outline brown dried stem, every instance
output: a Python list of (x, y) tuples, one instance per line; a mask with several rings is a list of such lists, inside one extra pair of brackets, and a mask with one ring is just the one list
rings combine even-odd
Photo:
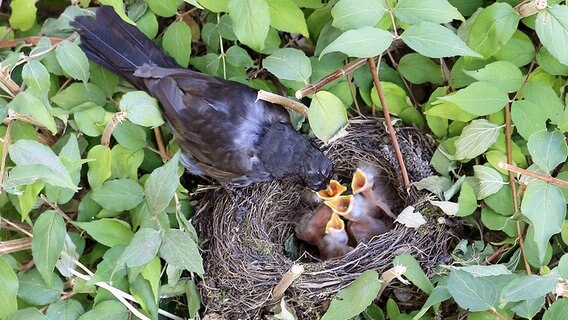
[(299, 278), (304, 271), (304, 267), (298, 264), (294, 264), (282, 277), (282, 278), (274, 288), (272, 292), (272, 298), (269, 303), (272, 304), (278, 302), (283, 296), (285, 292), (296, 279)]
[[(38, 36), (30, 36), (32, 37), (21, 38), (10, 40), (6, 40), (0, 41), (0, 49), (9, 48), (11, 48), (21, 44), (30, 45), (37, 45), (42, 37)], [(51, 45), (55, 45), (64, 40), (66, 39), (61, 38), (55, 38), (51, 37), (47, 39), (49, 39), (51, 43)]]
[(110, 138), (113, 132), (117, 125), (126, 119), (126, 113), (124, 112), (116, 112), (107, 124), (104, 129), (101, 140), (101, 145), (106, 146), (108, 147), (110, 143)]
[[(373, 58), (368, 58), (367, 61), (369, 65), (372, 75), (375, 87), (377, 91), (381, 104), (383, 113), (387, 127), (390, 139), (398, 161), (400, 167), (405, 188), (407, 191), (410, 187), (410, 183), (408, 175), (402, 154), (394, 128), (391, 121), (387, 103), (383, 92), (375, 62)], [(381, 57), (379, 57), (379, 62), (380, 64)]]
[(72, 219), (64, 212), (59, 208), (57, 204), (50, 201), (45, 195), (41, 194), (40, 197), (44, 202), (48, 205), (61, 216), (68, 222), (72, 221)]
[(320, 80), (301, 89), (295, 92), (295, 96), (297, 99), (301, 99), (316, 92), (324, 86), (336, 80), (337, 80), (354, 71), (366, 63), (366, 59), (360, 58), (353, 61), (342, 68), (328, 75)]
[(568, 181), (561, 180), (548, 175), (544, 175), (524, 169), (520, 168), (519, 167), (502, 162), (500, 162), (499, 167), (506, 170), (540, 180), (550, 184), (565, 188), (568, 188)]
[(0, 241), (0, 255), (12, 253), (19, 252), (31, 249), (31, 238), (22, 238), (20, 239), (11, 240), (5, 241)]
[[(507, 159), (507, 165), (512, 165), (513, 161), (512, 156), (511, 126), (511, 114), (510, 105), (508, 102), (505, 107), (505, 125), (506, 137)], [(525, 252), (523, 232), (522, 233), (520, 221), (516, 221), (516, 230), (518, 239), (525, 267), (525, 271), (529, 276), (531, 273), (531, 269), (526, 256)], [(516, 189), (516, 183), (512, 171), (509, 171), (509, 183), (511, 187), (514, 207), (515, 213), (519, 212), (519, 207)]]
[(13, 123), (13, 119), (9, 119), (7, 123), (7, 127), (3, 140), (3, 148), (0, 163), (0, 194), (2, 194), (3, 190), (3, 183), (5, 172), (8, 152), (11, 136), (11, 131)]
[(161, 132), (159, 127), (155, 127), (153, 130), (155, 135), (156, 141), (158, 148), (158, 150), (163, 162), (168, 162), (171, 158), (166, 149), (165, 146)]
[(280, 105), (290, 110), (296, 111), (306, 117), (308, 116), (308, 107), (301, 103), (302, 102), (295, 101), (286, 97), (269, 92), (263, 90), (259, 90), (257, 96), (257, 100), (261, 100), (269, 102)]

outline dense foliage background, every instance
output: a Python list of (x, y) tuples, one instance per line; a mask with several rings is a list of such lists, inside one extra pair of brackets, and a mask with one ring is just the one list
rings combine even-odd
[[(128, 319), (130, 312), (139, 318), (196, 317), (201, 306), (195, 280), (204, 273), (195, 231), (189, 222), (194, 207), (189, 196), (199, 188), (193, 183), (182, 187), (177, 143), (163, 123), (156, 100), (126, 84), (115, 75), (87, 60), (69, 23), (75, 16), (91, 14), (98, 3), (112, 5), (122, 17), (159, 43), (180, 65), (291, 97), (300, 89), (346, 66), (360, 65), (353, 73), (341, 74), (301, 101), (310, 105), (307, 114), (291, 113), (296, 127), (326, 142), (342, 131), (350, 115), (373, 114), (385, 107), (392, 116), (391, 121), (419, 127), (440, 141), (431, 163), (438, 173), (412, 186), (432, 192), (431, 203), (470, 230), (452, 249), (453, 266), (439, 266), (439, 274), (429, 281), (409, 255), (392, 262), (406, 267), (405, 277), (429, 296), (425, 304), (401, 311), (393, 298), (384, 305), (373, 303), (382, 284), (374, 273), (365, 273), (333, 301), (326, 317), (335, 319), (357, 316), (367, 319), (428, 319), (455, 316), (461, 319), (565, 318), (568, 302), (566, 296), (568, 226), (566, 222), (568, 113), (566, 91), (568, 71), (568, 7), (564, 1), (400, 0), (152, 0), (49, 1), (15, 0), (0, 3), (0, 138), (0, 307), (0, 319)], [(357, 60), (378, 56), (379, 82), (374, 83), (368, 62)], [(415, 226), (421, 216), (412, 213), (409, 224)], [(279, 316), (290, 317), (285, 309)]]

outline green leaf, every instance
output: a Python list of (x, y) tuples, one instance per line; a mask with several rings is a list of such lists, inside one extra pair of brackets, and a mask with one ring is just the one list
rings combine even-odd
[(104, 93), (107, 98), (111, 98), (115, 91), (119, 81), (119, 77), (114, 73), (102, 67), (95, 63), (90, 64), (91, 70), (91, 82), (100, 88)]
[(464, 128), (459, 138), (454, 143), (456, 148), (455, 159), (459, 160), (472, 159), (484, 153), (489, 147), (495, 143), (501, 130), (501, 127), (484, 119), (477, 119), (479, 120), (474, 120)]
[(474, 213), (478, 206), (477, 202), (477, 198), (475, 193), (472, 187), (466, 182), (464, 182), (461, 187), (460, 194), (458, 198), (459, 210), (456, 216), (461, 217), (468, 216)]
[(532, 319), (542, 310), (545, 301), (544, 296), (540, 298), (532, 299), (522, 301), (515, 305), (516, 306), (511, 307), (511, 311), (515, 312), (518, 316), (523, 318)]
[(280, 31), (301, 34), (309, 38), (309, 34), (305, 18), (303, 13), (297, 5), (291, 0), (267, 0), (270, 10), (270, 25)]
[(454, 33), (448, 29), (435, 23), (429, 22), (423, 22), (405, 30), (401, 36), (404, 43), (417, 52), (427, 57), (436, 58), (458, 56), (466, 56), (481, 57), (478, 53), (471, 49)]
[(359, 29), (346, 31), (322, 50), (320, 58), (324, 56), (325, 54), (333, 52), (341, 52), (351, 57), (356, 57), (360, 58), (367, 57), (373, 57), (381, 54), (389, 47), (393, 40), (393, 35), (389, 32), (378, 28), (370, 27), (364, 27)]
[(86, 311), (80, 302), (74, 299), (69, 299), (67, 300), (60, 300), (53, 303), (47, 308), (46, 315), (47, 319), (52, 320), (74, 320), (79, 318)]
[(447, 285), (448, 290), (459, 306), (472, 312), (489, 310), (499, 306), (499, 295), (500, 291), (497, 287), (497, 285), (494, 280), (495, 276), (474, 278), (474, 276), (467, 272), (456, 269), (451, 270)]
[(78, 45), (67, 40), (64, 40), (58, 44), (55, 50), (57, 60), (64, 72), (71, 77), (77, 80), (80, 80), (84, 82), (87, 82), (90, 76), (89, 63), (87, 58), (84, 52), (80, 49)]
[(447, 23), (453, 20), (459, 20), (464, 21), (464, 17), (460, 14), (458, 10), (445, 0), (399, 0), (395, 7), (394, 12), (395, 16), (402, 21), (411, 24), (417, 24), (421, 22)]
[[(398, 115), (404, 110), (410, 107), (409, 100), (407, 96), (406, 91), (396, 84), (388, 82), (381, 81), (380, 83), (382, 88), (384, 97), (387, 105), (391, 114)], [(371, 93), (371, 99), (373, 103), (378, 108), (376, 109), (382, 110), (382, 105), (380, 100), (378, 94), (377, 90), (373, 86)]]
[(316, 136), (326, 143), (342, 128), (347, 124), (347, 112), (341, 100), (331, 93), (324, 91), (319, 91), (313, 96), (308, 113), (308, 118), (310, 126)]
[(132, 150), (125, 147), (121, 145), (115, 145), (111, 151), (111, 169), (112, 173), (111, 177), (116, 178), (120, 178), (136, 180), (138, 176), (138, 169), (143, 162), (144, 158), (144, 151), (141, 149)]
[(280, 79), (302, 82), (308, 85), (310, 76), (312, 75), (312, 68), (309, 60), (303, 51), (292, 48), (285, 48), (283, 49), (279, 49), (263, 60), (263, 67)]
[(136, 267), (145, 265), (155, 257), (161, 244), (160, 232), (149, 228), (141, 228), (138, 232), (137, 231), (129, 244), (125, 249), (116, 263), (115, 271), (121, 268), (125, 265), (128, 267)]
[(229, 10), (229, 1), (231, 0), (198, 0), (198, 3), (210, 11), (218, 13), (219, 12), (228, 12)]
[(485, 60), (495, 54), (503, 45), (509, 41), (517, 29), (520, 18), (519, 14), (507, 3), (499, 2), (491, 5), (483, 9), (478, 15), (474, 21), (467, 40), (467, 45), (481, 55)]
[(47, 285), (37, 269), (35, 268), (25, 273), (18, 273), (19, 286), (18, 297), (31, 305), (47, 305), (59, 299), (61, 294), (63, 291), (63, 283), (58, 276), (53, 277), (53, 284), (50, 286)]
[(485, 198), (484, 200), (485, 204), (499, 214), (505, 216), (512, 216), (515, 212), (513, 201), (512, 189), (510, 185), (504, 185), (498, 192), (492, 195)]
[(538, 64), (543, 70), (552, 75), (568, 76), (568, 66), (562, 64), (553, 56), (550, 53), (544, 46), (539, 51), (536, 57)]
[(186, 68), (189, 64), (191, 50), (191, 43), (192, 35), (189, 27), (184, 21), (177, 21), (170, 24), (166, 30), (163, 37), (162, 44), (165, 51), (175, 59), (177, 63)]
[(530, 221), (534, 228), (534, 240), (537, 246), (539, 260), (543, 262), (545, 255), (548, 242), (553, 235), (559, 233), (566, 215), (566, 208), (564, 196), (558, 187), (541, 181), (534, 181), (529, 184), (524, 194), (521, 206), (521, 212)]
[[(69, 188), (76, 189), (75, 184), (73, 183), (69, 172), (58, 157), (53, 152), (53, 151), (44, 145), (36, 141), (26, 140), (19, 140), (11, 145), (9, 154), (13, 162), (18, 166), (33, 165), (42, 165), (50, 169), (54, 173), (60, 177), (55, 179), (53, 175), (49, 174), (50, 178), (54, 178), (47, 181), (51, 182), (58, 181), (57, 185)], [(40, 169), (38, 167), (34, 169)]]
[(143, 126), (150, 127), (156, 127), (161, 126), (164, 122), (159, 109), (157, 100), (143, 91), (132, 91), (125, 94), (120, 101), (119, 108), (123, 111), (127, 113), (126, 117), (133, 123)]
[(129, 224), (121, 220), (115, 219), (101, 219), (99, 220), (95, 220), (91, 222), (75, 222), (74, 224), (85, 231), (94, 239), (101, 244), (110, 247), (117, 245), (128, 245), (134, 235)]
[(54, 134), (57, 132), (56, 124), (53, 118), (47, 108), (48, 108), (40, 98), (33, 94), (31, 90), (26, 90), (26, 91), (19, 93), (11, 102), (7, 104), (7, 108), (9, 108), (21, 114), (29, 116), (48, 129)]
[(35, 3), (37, 2), (34, 0), (14, 0), (10, 2), (11, 13), (9, 17), (9, 22), (11, 27), (22, 31), (26, 31), (30, 29), (34, 26), (36, 18), (37, 9)]
[(127, 120), (118, 124), (116, 128), (114, 129), (112, 134), (118, 143), (131, 150), (137, 150), (145, 147), (147, 143), (146, 140), (146, 133), (142, 127), (138, 126)]
[(239, 41), (255, 50), (260, 50), (264, 49), (266, 37), (267, 39), (270, 23), (270, 8), (266, 0), (229, 0), (228, 9), (230, 15), (233, 22), (234, 31)]
[(22, 78), (31, 91), (38, 97), (43, 97), (47, 98), (48, 93), (50, 88), (50, 75), (49, 73), (43, 64), (36, 60), (32, 60), (25, 64), (22, 70)]
[(504, 287), (501, 298), (502, 303), (515, 302), (532, 299), (543, 298), (548, 294), (554, 292), (557, 284), (559, 275), (557, 269), (546, 276), (534, 275), (521, 276), (514, 279)]
[(455, 104), (443, 101), (435, 101), (436, 105), (433, 106), (423, 113), (428, 116), (433, 116), (441, 118), (446, 119), (462, 122), (468, 122), (478, 117), (473, 114), (467, 112), (460, 108)]
[(478, 180), (479, 184), (479, 188), (477, 196), (479, 200), (483, 199), (493, 194), (497, 193), (505, 183), (501, 174), (497, 171), (487, 166), (479, 165), (474, 165), (474, 175)]
[(442, 302), (450, 299), (451, 295), (448, 290), (446, 286), (441, 286), (439, 283), (433, 290), (426, 301), (424, 305), (418, 314), (417, 313), (413, 319), (414, 320), (422, 319), (421, 318), (427, 311), (431, 307)]
[[(18, 196), (18, 204), (16, 208), (20, 213), (22, 217), (21, 221), (27, 220), (29, 212), (32, 210), (36, 203), (37, 198), (39, 194), (43, 189), (45, 185), (43, 181), (37, 181), (33, 183), (22, 188), (22, 194)], [(44, 168), (48, 170), (48, 168)]]
[(66, 233), (65, 221), (53, 210), (49, 210), (42, 213), (36, 221), (33, 228), (32, 249), (32, 253), (35, 264), (42, 277), (48, 286), (52, 286), (55, 265), (60, 255), (63, 250)]
[(26, 186), (34, 184), (39, 180), (51, 185), (69, 189), (75, 191), (77, 187), (70, 178), (68, 179), (64, 176), (62, 176), (45, 165), (41, 164), (32, 164), (30, 165), (18, 165), (11, 170), (8, 177), (4, 182), (3, 188), (9, 193), (16, 195), (22, 194), (23, 190), (18, 190), (22, 186)]
[(535, 133), (529, 137), (527, 146), (534, 162), (536, 164), (542, 169), (550, 173), (561, 163), (565, 161), (568, 156), (568, 148), (563, 134), (556, 130), (552, 132), (543, 131)]
[(164, 17), (171, 17), (177, 13), (178, 3), (176, 0), (144, 0), (152, 12), (159, 16)]
[(106, 300), (95, 304), (93, 308), (81, 316), (80, 320), (98, 320), (102, 319), (115, 320), (127, 320), (131, 315), (127, 308), (120, 302), (116, 300)]
[(539, 39), (547, 50), (561, 63), (566, 66), (568, 66), (568, 57), (565, 52), (568, 52), (568, 6), (556, 4), (552, 4), (545, 10), (540, 11), (537, 16), (536, 25), (536, 31)]
[(482, 277), (493, 276), (504, 275), (508, 275), (512, 274), (505, 264), (498, 264), (496, 265), (490, 265), (486, 266), (480, 265), (474, 265), (462, 267), (455, 267), (456, 270), (466, 271), (474, 277), (477, 278)]
[(43, 315), (44, 314), (37, 309), (38, 308), (33, 307), (29, 307), (27, 308), (21, 309), (19, 310), (10, 317), (9, 320), (49, 320)]
[(236, 45), (233, 45), (226, 51), (225, 55), (228, 63), (234, 66), (248, 68), (253, 67), (254, 62), (246, 50)]
[(337, 28), (342, 30), (357, 29), (364, 27), (375, 27), (385, 13), (384, 4), (384, 0), (340, 0), (332, 8), (331, 13), (333, 20), (332, 25)]
[(457, 93), (443, 97), (437, 98), (440, 100), (447, 101), (456, 105), (467, 112), (479, 116), (484, 116), (502, 110), (509, 101), (507, 93), (495, 87), (493, 84), (482, 81), (473, 83), (466, 88), (459, 90)]
[(398, 70), (402, 76), (414, 84), (422, 84), (428, 82), (440, 85), (443, 83), (441, 67), (435, 63), (435, 62), (428, 58), (416, 53), (411, 53), (403, 56), (400, 60), (398, 66)]
[(566, 298), (561, 298), (552, 303), (552, 304), (544, 314), (542, 320), (553, 320), (562, 319), (567, 313), (568, 315), (568, 299)]
[(104, 91), (97, 86), (91, 83), (72, 83), (71, 85), (55, 95), (52, 99), (53, 102), (62, 108), (66, 110), (72, 111), (72, 109), (81, 105), (87, 102), (100, 106), (103, 106), (106, 102), (106, 97)]
[(79, 130), (87, 136), (94, 137), (101, 136), (104, 131), (106, 124), (105, 118), (107, 118), (107, 111), (103, 107), (89, 103), (87, 103), (82, 106), (86, 108), (77, 111), (72, 115)]
[(477, 80), (492, 84), (496, 87), (506, 92), (515, 92), (519, 90), (523, 84), (524, 78), (522, 73), (518, 67), (511, 63), (506, 61), (497, 61), (487, 65), (482, 69), (471, 71), (463, 70), (466, 74)]
[(146, 10), (146, 12), (136, 21), (136, 25), (138, 29), (148, 37), (148, 38), (153, 39), (157, 36), (159, 29), (158, 21), (155, 14), (150, 10)]
[(321, 319), (323, 320), (336, 319), (348, 319), (356, 316), (367, 308), (373, 301), (376, 297), (381, 287), (378, 277), (378, 273), (373, 270), (367, 270), (360, 275), (348, 286), (340, 291), (331, 302), (328, 309)]
[(87, 155), (87, 159), (93, 160), (88, 163), (89, 168), (87, 174), (89, 185), (93, 188), (99, 187), (105, 181), (110, 177), (112, 173), (111, 168), (111, 151), (109, 147), (101, 145), (97, 145), (90, 149)]
[(0, 319), (7, 319), (10, 315), (18, 310), (17, 293), (18, 295), (19, 284), (17, 276), (10, 265), (4, 257), (0, 256), (0, 283), (2, 283), (2, 289), (0, 292), (0, 305), (2, 305), (2, 308), (0, 308)]
[(188, 234), (180, 230), (174, 229), (169, 229), (165, 231), (162, 241), (162, 244), (159, 250), (160, 256), (168, 263), (180, 269), (184, 269), (196, 273), (200, 276), (204, 274), (203, 263), (197, 245)]
[(516, 30), (510, 40), (493, 55), (494, 58), (501, 61), (508, 61), (512, 63), (518, 67), (524, 66), (531, 62), (535, 55), (535, 49), (534, 45), (532, 41), (526, 34), (519, 30)]
[(527, 141), (533, 133), (546, 130), (546, 125), (547, 117), (540, 107), (534, 103), (527, 100), (516, 100), (511, 107), (511, 118), (519, 134)]
[(144, 192), (142, 187), (135, 181), (128, 179), (117, 179), (104, 182), (102, 185), (92, 189), (91, 198), (105, 209), (118, 212), (130, 210), (139, 205), (144, 200)]
[(147, 179), (144, 186), (144, 190), (146, 202), (151, 213), (155, 216), (161, 213), (166, 209), (173, 198), (177, 187), (179, 183), (178, 172), (180, 152), (177, 152), (165, 165), (154, 170)]
[(421, 268), (418, 262), (412, 255), (407, 253), (396, 256), (393, 262), (394, 266), (401, 265), (407, 268), (403, 275), (415, 285), (427, 294), (431, 294), (431, 293), (434, 288), (431, 282), (429, 281), (424, 272)]
[(523, 89), (523, 92), (525, 100), (535, 103), (548, 118), (552, 124), (561, 124), (565, 110), (564, 104), (559, 97), (558, 93), (550, 86), (541, 82), (534, 82), (530, 81)]

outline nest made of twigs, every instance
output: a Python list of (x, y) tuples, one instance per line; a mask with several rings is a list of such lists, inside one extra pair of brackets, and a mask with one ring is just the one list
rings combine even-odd
[[(206, 275), (200, 285), (206, 311), (219, 313), (230, 319), (247, 319), (258, 318), (272, 298), (272, 291), (285, 273), (296, 263), (302, 264), (305, 271), (286, 291), (286, 301), (291, 303), (300, 319), (314, 319), (324, 311), (324, 304), (365, 270), (373, 269), (381, 273), (392, 267), (393, 258), (404, 252), (412, 254), (430, 274), (441, 261), (447, 261), (446, 244), (450, 237), (446, 226), (438, 224), (433, 217), (434, 210), (425, 200), (425, 196), (412, 188), (409, 193), (404, 188), (396, 157), (381, 120), (375, 119), (355, 119), (350, 121), (344, 136), (321, 148), (332, 160), (339, 179), (348, 184), (356, 167), (363, 163), (372, 165), (388, 176), (391, 183), (396, 189), (400, 199), (394, 206), (397, 212), (409, 205), (415, 205), (431, 221), (417, 230), (397, 224), (393, 230), (376, 237), (366, 244), (359, 244), (354, 251), (343, 257), (322, 262), (305, 252), (297, 259), (290, 253), (298, 247), (293, 230), (303, 214), (314, 207), (305, 196), (306, 190), (294, 183), (285, 181), (265, 183), (239, 189), (219, 189), (207, 193), (201, 201), (201, 208), (195, 222), (203, 240)], [(416, 181), (433, 174), (429, 163), (432, 153), (433, 142), (426, 134), (415, 128), (397, 128), (397, 135), (411, 181)]]

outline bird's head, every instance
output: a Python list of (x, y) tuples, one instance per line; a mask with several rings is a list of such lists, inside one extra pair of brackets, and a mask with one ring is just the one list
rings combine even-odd
[(328, 186), (332, 177), (334, 172), (332, 163), (330, 159), (321, 153), (319, 153), (318, 156), (313, 158), (305, 163), (307, 166), (305, 173), (303, 177), (303, 182), (306, 186), (315, 191), (325, 190)]

